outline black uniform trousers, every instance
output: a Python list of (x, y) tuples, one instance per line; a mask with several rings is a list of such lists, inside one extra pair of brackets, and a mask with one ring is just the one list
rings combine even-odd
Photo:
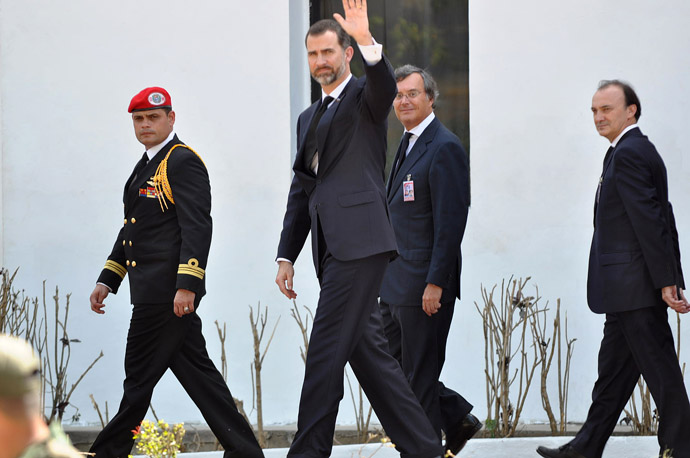
[(574, 439), (569, 443), (573, 448), (588, 458), (600, 458), (608, 439), (612, 433), (621, 413), (635, 388), (640, 375), (644, 378), (658, 409), (659, 417), (658, 439), (661, 450), (670, 449), (674, 458), (690, 458), (690, 405), (675, 350), (673, 337), (668, 322), (668, 307), (656, 306), (630, 311), (607, 314), (598, 360), (598, 379), (595, 383), (592, 396), (593, 400), (585, 423)]
[[(430, 458), (443, 455), (442, 446), (408, 384), (397, 361), (389, 354), (377, 301), (379, 288), (390, 257), (388, 252), (353, 261), (340, 261), (332, 257), (326, 248), (321, 256), (320, 295), (310, 338), (298, 416), (298, 429), (287, 456), (295, 458), (324, 458), (330, 456), (339, 403), (344, 393), (344, 366), (349, 363), (383, 427), (403, 458)], [(325, 247), (325, 240), (318, 246)]]
[(438, 311), (430, 317), (422, 310), (421, 301), (419, 306), (396, 306), (381, 301), (380, 307), (390, 352), (398, 361), (411, 387), (440, 439), (442, 430), (446, 432), (455, 429), (471, 411), (473, 406), (459, 394), (438, 381), (445, 361), (447, 340), (454, 311), (454, 302), (444, 303)]
[(136, 428), (146, 415), (155, 386), (169, 367), (190, 397), (200, 410), (207, 423), (225, 450), (224, 458), (263, 458), (263, 453), (256, 440), (251, 427), (237, 409), (230, 392), (222, 376), (209, 358), (202, 332), (201, 318), (194, 312), (179, 318), (173, 314), (173, 304), (136, 304), (133, 309), (126, 345), (124, 393), (118, 412), (97, 437), (90, 451), (96, 454), (96, 458), (127, 458), (134, 443), (132, 430)]

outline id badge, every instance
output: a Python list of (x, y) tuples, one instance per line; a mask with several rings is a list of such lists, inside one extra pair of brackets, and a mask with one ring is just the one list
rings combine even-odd
[(411, 180), (411, 175), (407, 174), (407, 180), (403, 182), (403, 198), (404, 202), (409, 202), (415, 200), (414, 195), (414, 181)]

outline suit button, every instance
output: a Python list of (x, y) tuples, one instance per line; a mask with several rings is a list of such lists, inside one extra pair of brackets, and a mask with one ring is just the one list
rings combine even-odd
[(316, 180), (317, 185), (318, 184), (321, 184), (322, 180), (320, 179)]
[(124, 239), (122, 243), (123, 245), (124, 247), (125, 245), (125, 241)]
[(132, 224), (136, 223), (136, 219), (135, 218), (131, 218), (131, 222)]
[(131, 265), (133, 266), (131, 267), (136, 267), (136, 261), (132, 261)]
[(128, 260), (126, 260), (126, 265), (129, 266), (130, 266), (130, 261)]
[(125, 217), (124, 222), (125, 226), (127, 224), (127, 220)]
[[(131, 248), (132, 244), (132, 241), (129, 241), (129, 245)], [(123, 243), (124, 245), (124, 240)]]

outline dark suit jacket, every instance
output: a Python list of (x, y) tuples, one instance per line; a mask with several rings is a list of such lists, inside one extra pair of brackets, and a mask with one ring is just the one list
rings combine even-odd
[[(468, 157), (458, 138), (445, 128), (436, 117), (418, 138), (398, 173), (389, 178), (387, 198), (400, 256), (391, 262), (385, 274), (380, 293), (381, 300), (386, 303), (403, 306), (420, 306), (424, 289), (429, 282), (443, 288), (442, 303), (454, 302), (455, 297), (460, 297), (461, 243), (465, 229), (470, 201)], [(409, 179), (414, 182), (414, 201), (403, 201), (403, 182)]]
[(684, 287), (677, 233), (672, 209), (668, 199), (667, 174), (663, 161), (652, 143), (636, 128), (625, 134), (605, 159), (598, 204), (595, 203), (594, 230), (589, 263), (588, 286), (588, 301), (590, 309), (597, 313), (612, 313), (632, 310), (653, 306), (666, 306), (661, 297), (660, 288), (672, 285)]
[(206, 167), (198, 156), (186, 147), (176, 147), (169, 157), (167, 171), (175, 203), (168, 202), (168, 208), (163, 212), (149, 182), (161, 162), (173, 146), (182, 143), (176, 136), (138, 173), (132, 172), (124, 188), (124, 224), (119, 233), (105, 267), (97, 281), (108, 285), (115, 294), (125, 276), (129, 272), (131, 300), (132, 304), (172, 303), (177, 289), (187, 289), (195, 292), (197, 303), (205, 293), (205, 270), (210, 246), (212, 229), (210, 184)]
[(376, 254), (396, 251), (395, 240), (386, 208), (384, 180), (386, 145), (387, 118), (397, 87), (390, 65), (385, 57), (374, 66), (365, 65), (366, 78), (352, 78), (340, 96), (321, 118), (316, 131), (319, 156), (319, 164), (316, 176), (304, 167), (304, 144), (311, 120), (320, 105), (317, 101), (299, 116), (297, 127), (297, 154), (293, 169), (295, 173), (290, 189), (277, 256), (295, 262), (311, 230), (312, 236), (312, 251), (316, 268), (319, 273), (319, 250), (318, 223), (331, 256), (342, 261), (360, 259)]

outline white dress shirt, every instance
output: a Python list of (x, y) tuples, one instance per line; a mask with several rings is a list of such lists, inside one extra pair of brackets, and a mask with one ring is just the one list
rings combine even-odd
[(405, 129), (405, 132), (410, 132), (411, 134), (408, 147), (404, 155), (407, 156), (413, 147), (419, 137), (423, 132), (435, 118), (433, 110), (425, 119), (416, 126), (409, 130)]

